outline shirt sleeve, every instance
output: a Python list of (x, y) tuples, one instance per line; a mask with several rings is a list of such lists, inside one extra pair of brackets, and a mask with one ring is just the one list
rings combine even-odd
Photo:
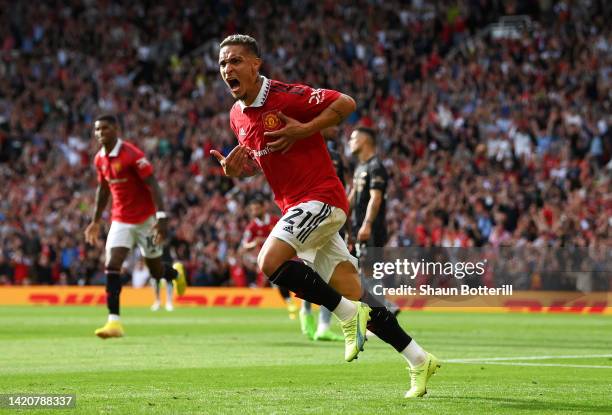
[(308, 122), (314, 118), (340, 97), (341, 93), (334, 90), (320, 88), (316, 89), (305, 85), (292, 85), (287, 87), (286, 96), (286, 100), (287, 104), (285, 108), (285, 115), (296, 119), (301, 122)]
[(153, 174), (153, 168), (151, 164), (148, 160), (143, 152), (139, 149), (134, 147), (133, 150), (134, 150), (133, 165), (137, 173), (141, 179), (145, 179)]
[(369, 179), (370, 178), (369, 188), (379, 190), (384, 193), (386, 189), (387, 185), (388, 177), (387, 173), (384, 167), (379, 162), (372, 167), (370, 171)]

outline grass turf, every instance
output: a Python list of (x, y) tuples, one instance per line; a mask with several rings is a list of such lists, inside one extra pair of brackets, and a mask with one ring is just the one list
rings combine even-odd
[[(29, 411), (34, 413), (103, 414), (200, 414), (204, 413), (281, 414), (383, 413), (388, 414), (511, 414), (522, 413), (545, 414), (612, 414), (612, 357), (507, 361), (503, 363), (525, 362), (536, 366), (521, 366), (484, 363), (445, 363), (431, 382), (428, 395), (421, 400), (405, 400), (402, 395), (408, 387), (408, 376), (403, 359), (380, 340), (369, 341), (358, 361), (349, 364), (343, 361), (343, 345), (339, 343), (314, 343), (301, 336), (297, 321), (290, 321), (283, 310), (212, 308), (182, 308), (171, 313), (125, 308), (122, 316), (127, 334), (123, 339), (99, 340), (92, 331), (104, 322), (104, 308), (80, 307), (0, 307), (0, 393), (72, 393), (77, 395), (76, 409)], [(533, 356), (598, 355), (612, 353), (612, 316), (533, 314), (490, 314), (403, 312), (399, 321), (425, 347), (443, 360), (494, 357)], [(565, 365), (595, 365), (607, 368), (579, 368)], [(0, 413), (26, 413), (9, 409), (0, 409)], [(561, 366), (537, 366), (541, 363)]]

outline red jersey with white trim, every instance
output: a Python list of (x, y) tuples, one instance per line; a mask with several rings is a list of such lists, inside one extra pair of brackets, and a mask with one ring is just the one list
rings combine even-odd
[(348, 201), (341, 182), (337, 176), (323, 137), (319, 131), (311, 136), (296, 141), (289, 151), (284, 154), (271, 151), (266, 144), (277, 139), (264, 137), (264, 132), (278, 130), (284, 125), (276, 113), (280, 112), (303, 123), (311, 121), (340, 96), (338, 91), (323, 89), (314, 89), (306, 85), (294, 84), (287, 84), (264, 78), (261, 90), (252, 105), (246, 106), (240, 101), (236, 102), (230, 112), (230, 125), (239, 142), (252, 150), (252, 155), (262, 169), (274, 193), (275, 201), (284, 214), (291, 207), (303, 202), (318, 201), (343, 209), (348, 215)]
[[(255, 218), (247, 225), (244, 236), (244, 242), (248, 243), (258, 238), (264, 239), (268, 237), (274, 227), (280, 218), (278, 216), (266, 214), (263, 219)], [(263, 246), (263, 241), (258, 245)]]
[(94, 161), (99, 183), (108, 182), (112, 196), (112, 204), (111, 217), (113, 221), (131, 224), (142, 223), (155, 213), (156, 209), (151, 192), (144, 180), (153, 174), (153, 167), (140, 149), (131, 143), (119, 139), (116, 145), (108, 155), (103, 147), (96, 155)]

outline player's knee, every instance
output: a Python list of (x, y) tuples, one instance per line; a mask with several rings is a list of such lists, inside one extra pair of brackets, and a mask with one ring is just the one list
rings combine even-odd
[(107, 261), (106, 265), (105, 266), (105, 273), (120, 273), (121, 271), (121, 266), (122, 264), (117, 261)]
[(280, 262), (279, 258), (272, 252), (268, 250), (262, 249), (258, 255), (257, 262), (260, 269), (268, 278), (276, 272), (276, 271), (284, 261)]
[(123, 259), (114, 257), (111, 256), (106, 262), (105, 269), (108, 272), (120, 272), (123, 263)]

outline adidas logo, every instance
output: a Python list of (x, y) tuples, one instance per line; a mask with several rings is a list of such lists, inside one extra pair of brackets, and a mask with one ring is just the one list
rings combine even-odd
[(246, 136), (246, 130), (245, 132), (244, 128), (240, 128), (239, 132), (239, 136)]
[(287, 226), (283, 228), (283, 230), (293, 235), (293, 226)]

